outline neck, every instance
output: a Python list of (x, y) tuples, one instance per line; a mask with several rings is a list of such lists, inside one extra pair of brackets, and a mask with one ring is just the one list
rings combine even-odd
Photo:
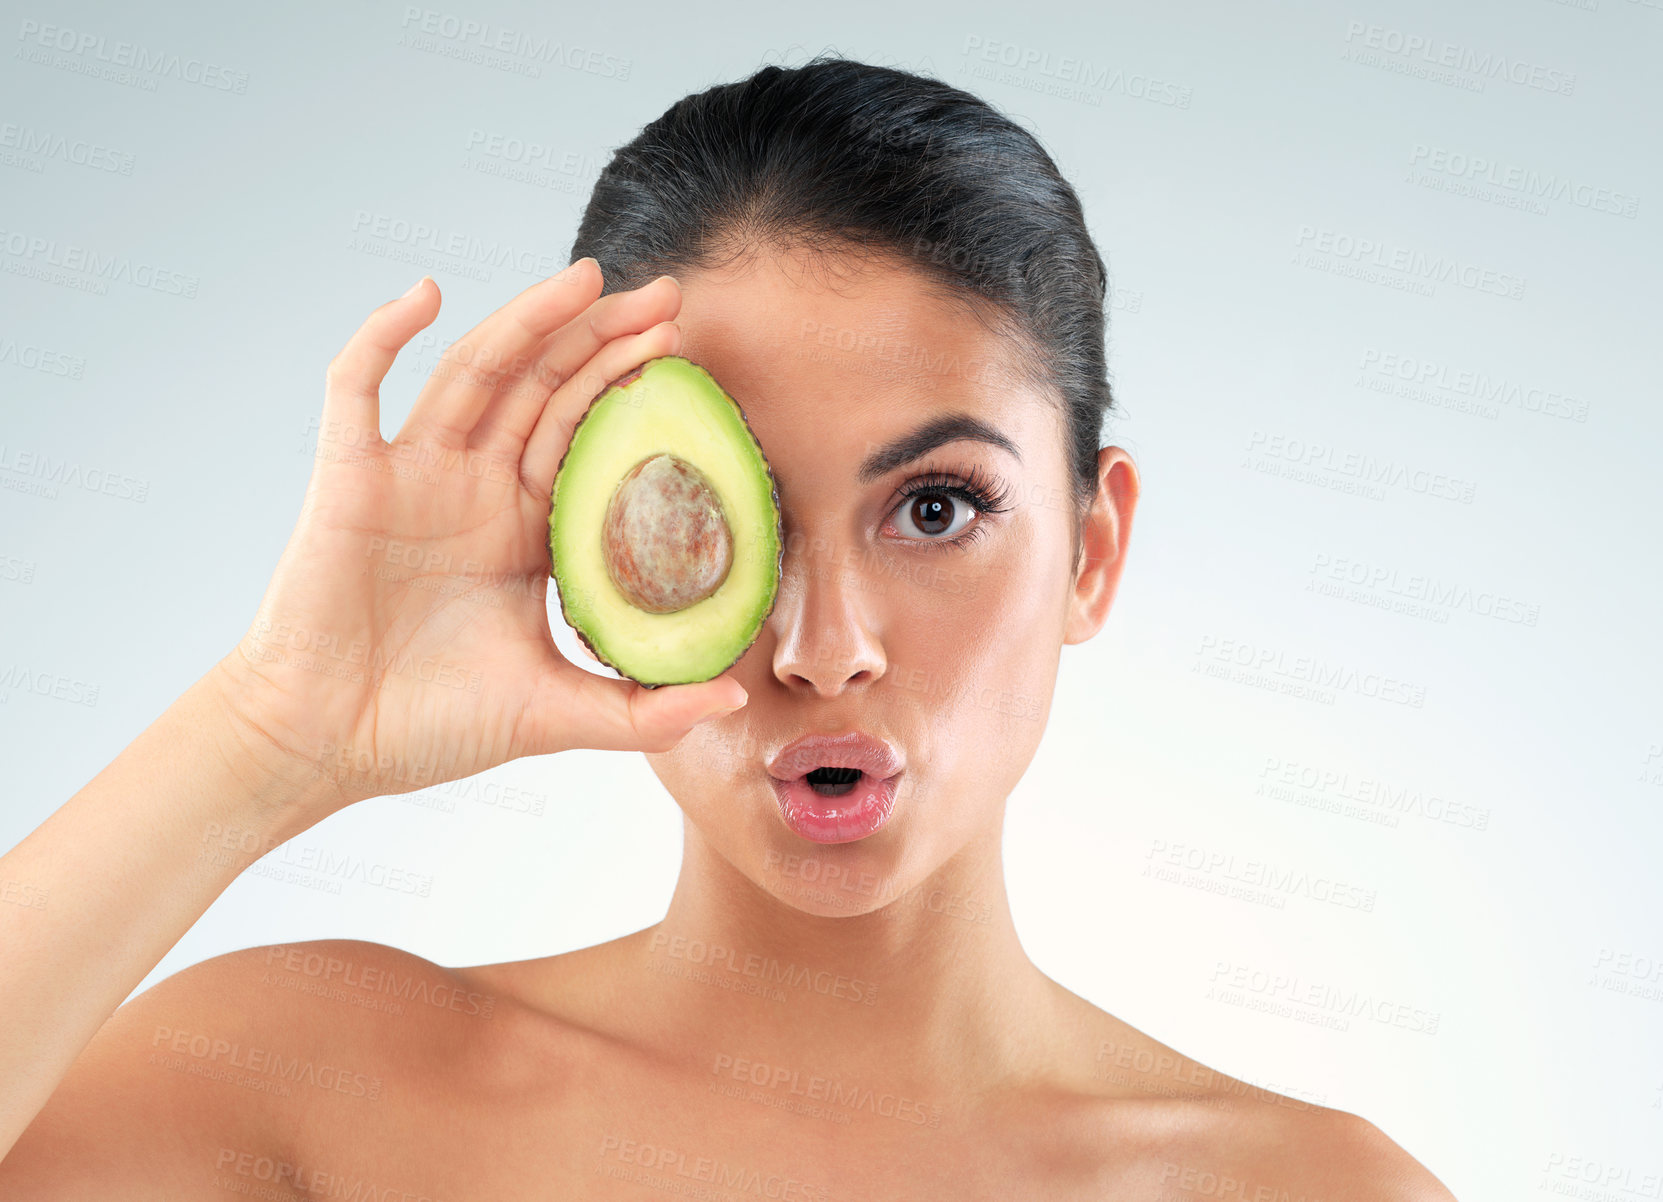
[[(1036, 1038), (1059, 1012), (1059, 988), (1030, 962), (1017, 937), (1008, 906), (997, 830), (972, 844), (926, 879), (906, 891), (864, 876), (821, 882), (811, 869), (770, 879), (799, 904), (778, 898), (739, 872), (687, 823), (682, 870), (664, 920), (636, 935), (652, 970), (644, 990), (648, 1020), (669, 1049), (712, 1062), (702, 1070), (730, 1076), (742, 1059), (799, 1083), (815, 1078), (887, 1086), (952, 1082), (965, 1088), (1033, 1076), (1045, 1068)], [(802, 863), (823, 865), (835, 861), (810, 855)], [(752, 1085), (763, 1069), (741, 1078)]]

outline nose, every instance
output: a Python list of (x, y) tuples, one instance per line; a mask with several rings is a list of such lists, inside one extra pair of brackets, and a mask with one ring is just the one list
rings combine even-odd
[(779, 596), (768, 621), (776, 637), (773, 665), (775, 677), (789, 688), (822, 697), (838, 697), (846, 688), (870, 685), (882, 676), (887, 664), (880, 641), (872, 627), (868, 611), (878, 594), (863, 589), (860, 571), (837, 568), (827, 540), (820, 539), (806, 547), (788, 537), (783, 557)]

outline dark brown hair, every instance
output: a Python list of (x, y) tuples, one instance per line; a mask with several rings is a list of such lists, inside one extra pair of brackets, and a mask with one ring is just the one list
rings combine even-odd
[(939, 80), (907, 71), (822, 55), (796, 68), (769, 66), (738, 82), (719, 85), (679, 100), (615, 153), (596, 181), (571, 250), (571, 261), (590, 255), (600, 263), (608, 293), (637, 287), (664, 273), (723, 266), (767, 246), (895, 257), (915, 267), (935, 289), (1014, 338), (1022, 378), (1056, 397), (1065, 418), (1078, 554), (1079, 518), (1097, 491), (1097, 455), (1103, 420), (1113, 405), (1105, 355), (1106, 266), (1086, 228), (1078, 196), (1035, 137), (977, 97)]

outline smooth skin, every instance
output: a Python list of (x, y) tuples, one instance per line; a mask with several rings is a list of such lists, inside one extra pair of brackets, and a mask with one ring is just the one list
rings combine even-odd
[[(606, 297), (593, 260), (526, 290), (447, 351), (395, 440), (380, 440), (378, 390), (397, 353), (439, 310), (431, 281), (375, 311), (329, 368), (317, 461), (300, 520), (247, 636), (86, 787), (0, 861), (0, 877), (30, 884), (45, 905), (0, 907), (0, 1195), (9, 1199), (316, 1197), (359, 1184), (398, 1198), (642, 1198), (696, 1189), (781, 1199), (1172, 1198), (1450, 1199), (1433, 1176), (1365, 1119), (1252, 1087), (1180, 1055), (1068, 991), (1031, 964), (1017, 939), (1003, 885), (1000, 840), (1005, 801), (1042, 737), (1062, 646), (1090, 639), (1106, 621), (1125, 561), (1140, 481), (1129, 455), (1106, 447), (1075, 560), (1061, 422), (1052, 403), (1021, 381), (1007, 341), (896, 262), (814, 259), (784, 249)], [(341, 940), (230, 952), (191, 967), (119, 1004), (254, 858), (356, 801), (468, 776), (514, 758), (581, 747), (642, 751), (685, 815), (683, 868), (664, 921), (603, 945), (530, 961), (449, 969), (380, 944)], [(740, 398), (778, 478), (787, 542), (780, 596), (758, 641), (713, 682), (648, 690), (586, 671), (560, 657), (547, 626), (545, 525), (552, 478), (578, 417), (608, 381), (658, 354), (687, 354)], [(801, 733), (858, 728), (891, 740), (907, 759), (889, 825), (860, 842), (817, 846), (784, 826), (763, 770), (768, 756)], [(1010, 486), (1010, 509), (985, 515), (955, 499), (946, 536), (919, 528), (897, 490), (931, 467), (961, 481), (972, 467)], [(972, 414), (1010, 436), (1020, 454), (961, 439), (863, 484), (855, 469), (871, 451), (947, 410)], [(419, 547), (432, 568), (415, 581), (373, 568), (389, 540)], [(381, 681), (351, 678), (366, 661), (392, 665)], [(979, 522), (980, 536), (961, 548), (944, 543)]]

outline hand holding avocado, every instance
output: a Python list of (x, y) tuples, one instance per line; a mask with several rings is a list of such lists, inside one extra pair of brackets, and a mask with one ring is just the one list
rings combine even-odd
[(552, 485), (580, 419), (610, 383), (681, 348), (679, 287), (669, 277), (603, 298), (599, 265), (587, 258), (520, 294), (448, 348), (392, 442), (381, 439), (378, 390), (400, 349), (439, 313), (438, 287), (427, 279), (373, 312), (330, 365), (314, 469), (298, 521), (253, 623), (235, 650), (216, 666), (236, 740), (262, 770), (307, 787), (325, 814), (367, 797), (405, 792), (473, 774), (515, 758), (573, 748), (660, 751), (673, 746), (698, 720), (742, 705), (746, 694), (730, 677), (654, 688), (600, 677), (565, 660), (553, 642), (547, 613)]

